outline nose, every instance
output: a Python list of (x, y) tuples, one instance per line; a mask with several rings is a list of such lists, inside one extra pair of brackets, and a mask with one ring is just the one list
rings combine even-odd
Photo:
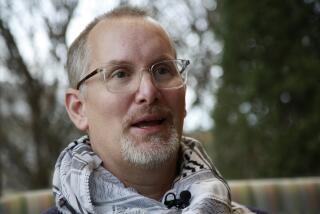
[(147, 104), (149, 105), (155, 102), (159, 99), (160, 93), (159, 91), (153, 83), (151, 74), (148, 72), (142, 72), (141, 76), (142, 75), (139, 86), (136, 92), (135, 97), (135, 102), (138, 104)]

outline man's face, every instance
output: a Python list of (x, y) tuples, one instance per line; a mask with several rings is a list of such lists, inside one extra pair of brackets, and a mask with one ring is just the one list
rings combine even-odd
[(139, 18), (121, 18), (101, 21), (93, 28), (88, 37), (88, 45), (90, 66), (90, 71), (112, 62), (123, 63), (134, 65), (140, 71), (144, 69), (142, 78), (137, 90), (133, 92), (127, 92), (115, 93), (108, 91), (100, 75), (90, 79), (86, 83), (83, 103), (89, 134), (93, 149), (104, 161), (116, 163), (127, 162), (143, 167), (155, 167), (176, 155), (180, 138), (182, 133), (185, 110), (185, 87), (171, 90), (157, 89), (152, 82), (151, 75), (145, 70), (158, 61), (169, 59), (175, 59), (175, 55), (166, 34), (157, 24), (150, 20)]

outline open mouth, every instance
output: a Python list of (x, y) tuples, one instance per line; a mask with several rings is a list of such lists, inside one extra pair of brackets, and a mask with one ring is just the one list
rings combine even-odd
[(165, 118), (145, 118), (133, 123), (132, 125), (133, 127), (142, 128), (146, 128), (155, 126), (159, 126), (163, 124), (166, 120)]

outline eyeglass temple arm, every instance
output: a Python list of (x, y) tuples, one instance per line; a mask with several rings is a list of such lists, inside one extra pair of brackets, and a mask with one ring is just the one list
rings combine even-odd
[(77, 83), (76, 89), (79, 90), (80, 87), (83, 82), (85, 82), (85, 81), (93, 76), (98, 73), (98, 69), (96, 69), (87, 75)]
[(184, 60), (183, 59), (184, 63), (182, 70), (181, 69), (180, 73), (181, 75), (190, 63), (190, 60)]

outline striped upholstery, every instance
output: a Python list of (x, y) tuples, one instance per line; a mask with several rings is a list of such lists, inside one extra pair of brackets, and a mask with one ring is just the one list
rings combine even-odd
[[(255, 207), (266, 211), (271, 214), (275, 213), (280, 214), (285, 214), (306, 213), (311, 214), (316, 213), (320, 213), (320, 177), (316, 178), (279, 179), (252, 180), (234, 181), (229, 181), (232, 193), (232, 200), (251, 207)], [(0, 214), (37, 214), (54, 205), (54, 203), (51, 190), (38, 190), (36, 191), (24, 192), (6, 196), (0, 199)]]
[(24, 192), (6, 196), (0, 199), (0, 214), (39, 214), (43, 211), (54, 205), (54, 200), (52, 196), (52, 191), (50, 190), (36, 190), (34, 191)]
[(229, 181), (232, 193), (232, 200), (246, 205), (250, 207), (256, 207), (266, 211), (269, 213), (280, 213), (278, 214), (286, 213), (291, 214), (300, 213), (306, 213), (311, 214), (315, 213), (320, 214), (320, 178), (297, 178), (295, 179), (277, 179), (255, 180), (233, 181)]

